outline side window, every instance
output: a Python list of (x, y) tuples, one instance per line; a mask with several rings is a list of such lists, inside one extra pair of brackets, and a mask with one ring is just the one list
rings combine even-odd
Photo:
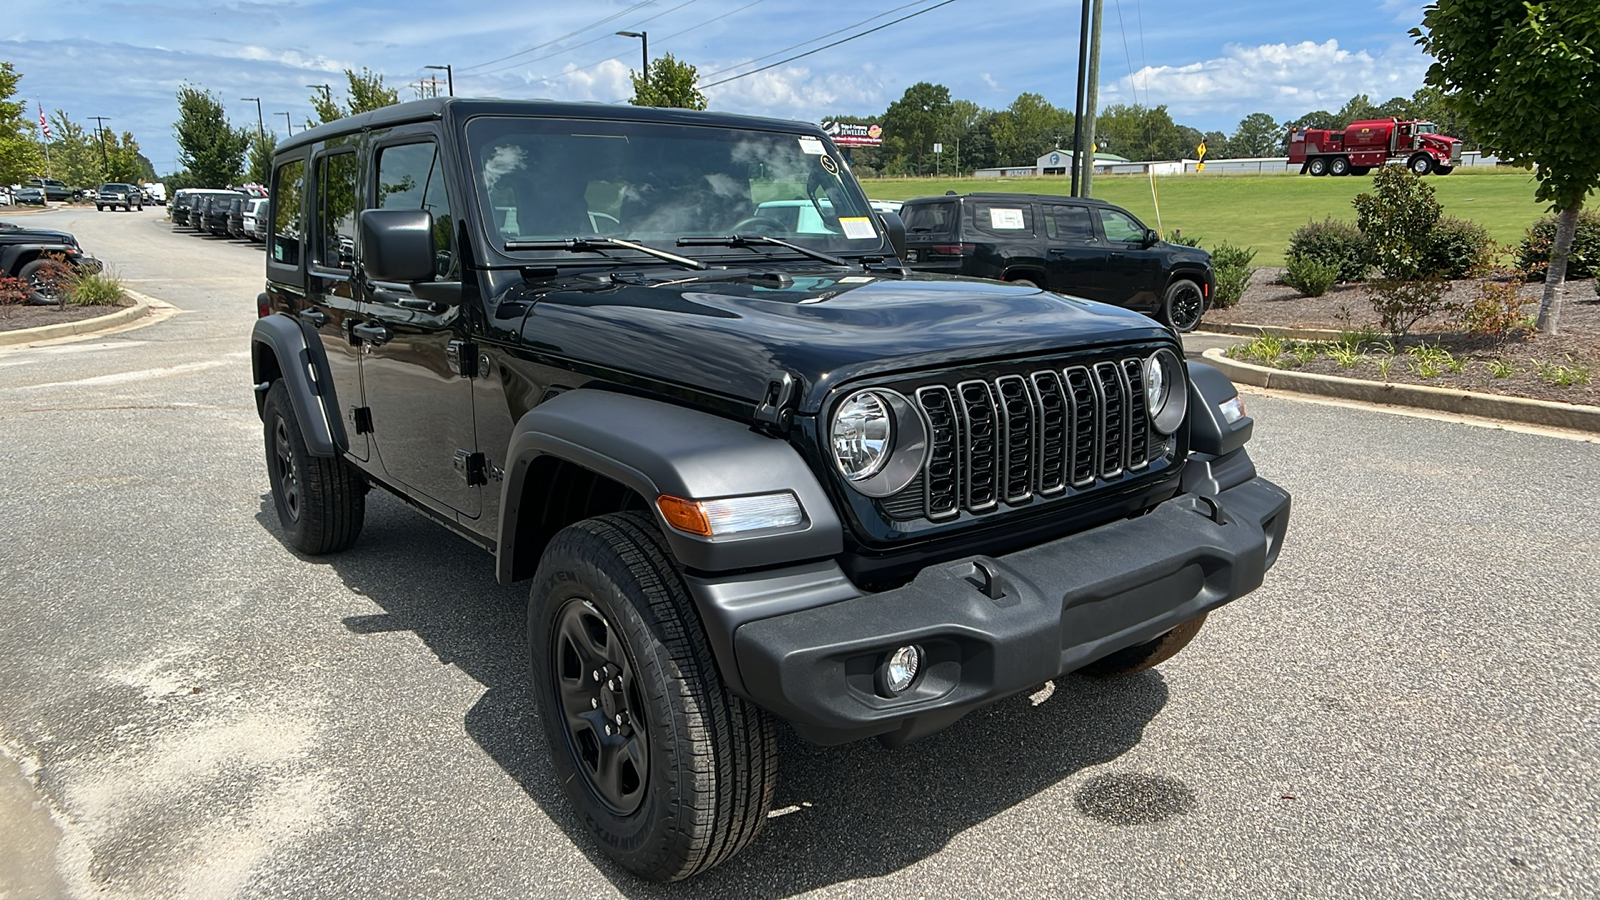
[(437, 145), (430, 142), (385, 147), (379, 151), (377, 181), (377, 208), (388, 209), (426, 210), (432, 214), (436, 274), (441, 277), (449, 276), (456, 266), (451, 242), (453, 218), (446, 193)]
[(1053, 239), (1074, 242), (1095, 242), (1096, 238), (1089, 210), (1085, 206), (1061, 205), (1045, 205), (1044, 210), (1047, 235)]
[(1114, 210), (1103, 209), (1099, 211), (1103, 228), (1108, 241), (1131, 243), (1138, 243), (1144, 241), (1145, 229), (1128, 215)]
[(953, 233), (954, 214), (956, 210), (956, 203), (944, 201), (940, 202), (912, 204), (905, 207), (902, 213), (907, 234), (935, 234), (944, 235)]
[(349, 269), (355, 264), (355, 231), (357, 190), (357, 155), (351, 151), (321, 157), (317, 162), (317, 219), (320, 238), (316, 261), (327, 267)]
[[(295, 267), (300, 264), (302, 243), (304, 234), (303, 207), (305, 164), (303, 160), (293, 160), (278, 167), (273, 179), (271, 207), (273, 220), (273, 235), (271, 249), (272, 261)], [(187, 194), (180, 203), (186, 207), (191, 206), (191, 198)]]
[(1007, 237), (1019, 237), (1034, 235), (1033, 212), (1031, 204), (1024, 202), (1015, 204), (993, 203), (976, 203), (972, 205), (973, 225), (981, 231)]

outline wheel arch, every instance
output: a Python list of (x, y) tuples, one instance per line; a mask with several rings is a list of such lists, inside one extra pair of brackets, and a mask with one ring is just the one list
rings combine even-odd
[(1020, 279), (1027, 279), (1044, 289), (1048, 290), (1043, 267), (1030, 261), (1008, 265), (1003, 274), (1003, 281), (1010, 282)]
[[(571, 514), (551, 509), (562, 475), (584, 478), (603, 501), (632, 494), (649, 510), (680, 564), (695, 570), (716, 571), (759, 567), (836, 555), (843, 549), (843, 526), (811, 469), (787, 441), (766, 436), (730, 419), (653, 400), (598, 389), (582, 388), (557, 395), (524, 414), (516, 425), (505, 456), (496, 566), (497, 579), (506, 584), (531, 576), (539, 559), (532, 553), (555, 520)], [(688, 535), (666, 526), (654, 500), (664, 494), (693, 500), (782, 492), (794, 492), (806, 519), (793, 528), (707, 538)], [(562, 509), (584, 509), (563, 503)]]
[[(309, 453), (318, 457), (333, 457), (339, 454), (339, 443), (344, 437), (341, 422), (328, 413), (332, 387), (320, 341), (310, 344), (301, 324), (285, 315), (273, 315), (257, 320), (253, 328), (251, 342), (253, 383), (258, 387), (256, 401), (259, 416), (263, 414), (265, 395), (260, 386), (280, 379), (284, 382)], [(336, 400), (331, 407), (337, 409)]]

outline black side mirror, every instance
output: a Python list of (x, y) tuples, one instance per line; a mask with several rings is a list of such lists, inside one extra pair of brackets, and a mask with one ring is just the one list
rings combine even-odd
[(1148, 249), (1158, 243), (1160, 239), (1156, 232), (1150, 229), (1146, 229), (1142, 243), (1144, 248)]
[(903, 220), (897, 213), (889, 212), (879, 212), (878, 216), (888, 235), (890, 243), (900, 261), (904, 263), (907, 257), (906, 229)]
[(370, 280), (410, 284), (433, 281), (435, 276), (433, 225), (432, 213), (424, 210), (371, 209), (360, 212), (359, 239), (363, 271)]

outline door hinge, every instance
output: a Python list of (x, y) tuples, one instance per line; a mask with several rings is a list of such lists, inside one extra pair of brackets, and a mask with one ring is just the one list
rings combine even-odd
[(777, 436), (786, 436), (791, 427), (797, 391), (794, 378), (789, 372), (779, 372), (768, 384), (763, 398), (754, 411), (757, 429)]
[(486, 457), (481, 453), (475, 453), (462, 449), (458, 449), (455, 454), (453, 464), (457, 472), (466, 482), (468, 486), (486, 485), (488, 481), (488, 467)]
[(356, 407), (351, 409), (351, 419), (357, 434), (367, 434), (373, 432), (373, 425), (370, 407)]
[(446, 347), (446, 352), (448, 364), (452, 372), (463, 377), (471, 379), (478, 376), (478, 355), (476, 345), (472, 342), (460, 340), (451, 340)]

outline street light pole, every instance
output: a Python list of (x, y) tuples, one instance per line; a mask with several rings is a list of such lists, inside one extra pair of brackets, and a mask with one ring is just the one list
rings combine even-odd
[(447, 64), (442, 66), (434, 65), (429, 65), (424, 67), (425, 69), (446, 71), (447, 75), (447, 84), (448, 96), (453, 97), (453, 70), (451, 64)]
[(286, 121), (286, 126), (289, 134), (291, 137), (293, 133), (292, 128), (292, 120), (289, 112), (285, 111), (274, 113), (285, 117)]
[(109, 159), (106, 142), (103, 122), (107, 120), (107, 117), (95, 116), (85, 117), (91, 118), (97, 121), (97, 129), (102, 147), (103, 161), (103, 176), (109, 177)]
[(249, 98), (240, 98), (241, 101), (254, 101), (258, 109), (258, 134), (262, 143), (265, 139), (264, 130), (264, 124), (261, 101), (259, 97), (253, 97)]
[(649, 63), (648, 48), (648, 33), (643, 31), (638, 32), (628, 31), (617, 31), (616, 35), (641, 39), (642, 61), (642, 69), (641, 76), (643, 85), (648, 87), (649, 83), (648, 67)]

